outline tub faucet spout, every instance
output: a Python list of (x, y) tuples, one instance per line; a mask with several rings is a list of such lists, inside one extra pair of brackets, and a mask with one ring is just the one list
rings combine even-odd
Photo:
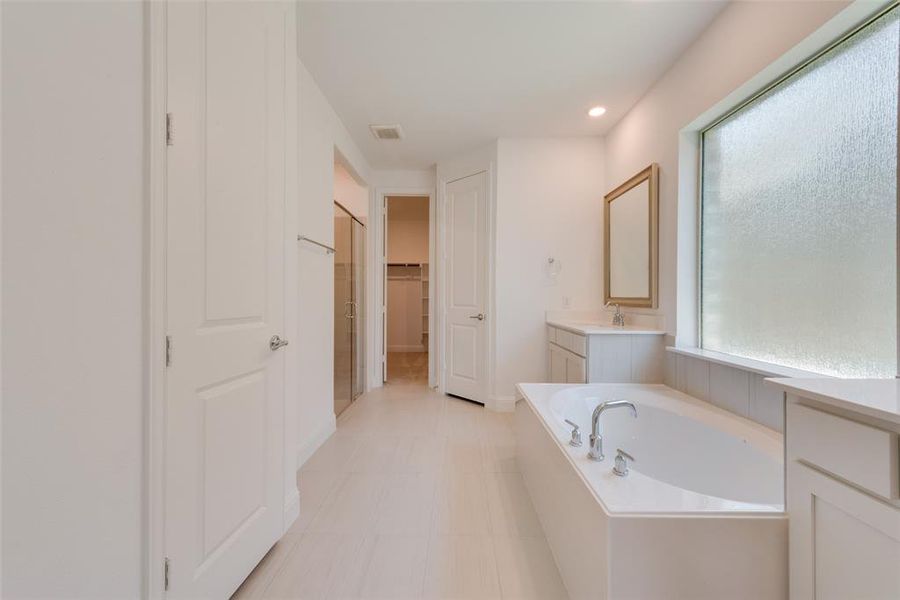
[(590, 437), (590, 448), (588, 454), (588, 458), (595, 461), (600, 461), (604, 460), (603, 447), (603, 440), (600, 431), (599, 419), (602, 413), (609, 409), (624, 407), (630, 408), (632, 413), (635, 418), (637, 417), (637, 411), (634, 404), (625, 400), (614, 400), (600, 403), (594, 410), (592, 416), (592, 429)]

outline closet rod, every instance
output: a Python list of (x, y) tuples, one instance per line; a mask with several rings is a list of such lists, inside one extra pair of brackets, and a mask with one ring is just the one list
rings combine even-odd
[(315, 245), (325, 249), (328, 254), (334, 254), (336, 250), (332, 247), (319, 242), (308, 237), (302, 235), (298, 235), (297, 240), (300, 241), (304, 241)]
[(398, 263), (390, 262), (386, 265), (388, 266), (392, 266), (413, 267), (419, 267), (423, 265), (427, 265), (429, 263)]

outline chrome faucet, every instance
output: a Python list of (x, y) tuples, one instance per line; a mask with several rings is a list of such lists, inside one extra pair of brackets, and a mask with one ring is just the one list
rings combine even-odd
[(623, 407), (629, 407), (634, 417), (637, 418), (637, 411), (635, 405), (629, 401), (621, 400), (616, 400), (600, 403), (594, 410), (592, 416), (592, 431), (590, 437), (590, 448), (588, 454), (588, 458), (595, 461), (600, 461), (604, 460), (602, 435), (600, 433), (599, 420), (602, 413), (609, 409)]
[(615, 307), (615, 313), (613, 316), (613, 326), (624, 327), (625, 325), (625, 318), (624, 314), (620, 312), (620, 308), (618, 303), (607, 302), (605, 307), (609, 307), (611, 305)]

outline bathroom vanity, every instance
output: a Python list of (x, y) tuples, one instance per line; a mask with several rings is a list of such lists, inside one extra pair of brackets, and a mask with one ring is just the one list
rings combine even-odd
[(597, 322), (584, 322), (552, 319), (547, 321), (548, 382), (553, 383), (662, 383), (664, 376), (665, 332), (657, 329), (631, 326), (615, 327)]
[(786, 509), (789, 515), (790, 599), (811, 600), (815, 598), (900, 598), (900, 427), (900, 382), (895, 380), (776, 379), (769, 382), (786, 391)]

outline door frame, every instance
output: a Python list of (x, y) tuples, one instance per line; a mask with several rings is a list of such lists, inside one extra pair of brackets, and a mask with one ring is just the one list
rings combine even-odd
[(166, 292), (166, 190), (167, 184), (166, 161), (167, 51), (167, 4), (163, 2), (145, 2), (144, 8), (147, 21), (146, 54), (148, 100), (145, 112), (145, 147), (147, 154), (144, 242), (145, 252), (144, 365), (145, 408), (144, 413), (144, 501), (142, 530), (144, 538), (142, 564), (142, 590), (145, 597), (152, 599), (165, 597), (165, 486)]
[(497, 411), (510, 408), (501, 406), (502, 400), (495, 394), (496, 366), (496, 347), (498, 320), (496, 299), (497, 187), (496, 167), (497, 159), (497, 141), (490, 145), (459, 158), (437, 165), (436, 234), (436, 255), (442, 258), (435, 264), (434, 275), (438, 288), (441, 292), (434, 327), (434, 340), (439, 368), (437, 388), (440, 393), (446, 393), (446, 365), (444, 359), (444, 344), (446, 336), (446, 299), (447, 287), (445, 283), (447, 252), (446, 212), (447, 208), (447, 185), (451, 182), (484, 172), (486, 176), (486, 193), (488, 226), (487, 257), (488, 266), (486, 295), (487, 335), (486, 345), (487, 365), (482, 396), (478, 399), (488, 409)]
[(437, 223), (436, 196), (433, 188), (421, 187), (376, 187), (370, 204), (372, 243), (372, 256), (374, 287), (373, 300), (379, 300), (378, 305), (373, 301), (371, 314), (377, 318), (372, 318), (372, 353), (374, 360), (369, 378), (371, 387), (380, 387), (385, 383), (381, 374), (386, 374), (386, 336), (387, 304), (385, 275), (386, 255), (386, 207), (387, 197), (427, 197), (429, 204), (429, 287), (428, 386), (432, 388), (438, 387), (436, 354), (437, 350), (435, 339), (438, 330), (434, 317), (436, 313), (436, 300), (435, 289), (439, 289), (436, 283), (435, 269), (436, 265), (436, 233)]
[[(166, 597), (165, 495), (166, 417), (166, 329), (167, 156), (167, 3), (163, 1), (144, 2), (146, 33), (144, 45), (146, 100), (144, 111), (145, 153), (144, 216), (143, 239), (144, 252), (143, 297), (143, 439), (141, 589), (143, 598), (161, 599)], [(286, 1), (285, 86), (286, 118), (285, 160), (287, 165), (285, 174), (284, 221), (284, 332), (289, 339), (296, 336), (296, 319), (286, 307), (296, 306), (296, 280), (289, 275), (296, 270), (295, 251), (297, 220), (296, 199), (298, 184), (298, 86), (296, 70), (296, 19), (290, 17), (294, 5)], [(290, 527), (299, 514), (299, 494), (295, 484), (291, 490), (286, 484), (296, 477), (296, 429), (295, 404), (288, 399), (295, 397), (296, 379), (287, 366), (284, 370), (284, 481), (283, 532)], [(285, 365), (295, 361), (296, 344), (285, 348)]]

